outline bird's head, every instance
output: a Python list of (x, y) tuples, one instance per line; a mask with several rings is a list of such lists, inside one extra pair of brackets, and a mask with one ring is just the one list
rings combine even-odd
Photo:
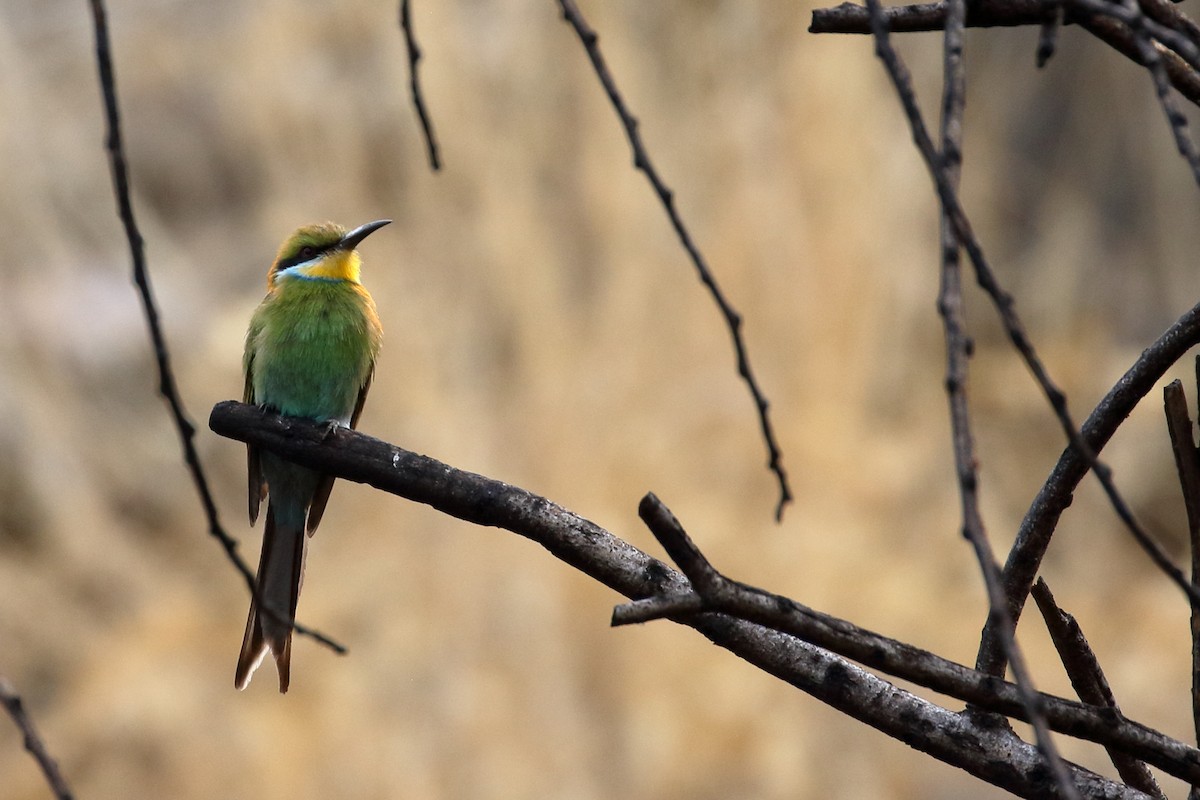
[(308, 225), (297, 229), (282, 245), (268, 275), (268, 286), (272, 289), (289, 280), (344, 281), (359, 282), (361, 262), (355, 248), (366, 236), (391, 222), (391, 220), (376, 220), (360, 226), (348, 232), (340, 225), (330, 222)]

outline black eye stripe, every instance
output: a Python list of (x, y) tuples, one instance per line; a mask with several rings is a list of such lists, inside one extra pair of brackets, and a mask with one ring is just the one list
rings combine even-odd
[(336, 247), (336, 242), (326, 246), (306, 245), (302, 247), (294, 254), (285, 259), (281, 260), (277, 266), (277, 270), (284, 270), (296, 265), (310, 260)]

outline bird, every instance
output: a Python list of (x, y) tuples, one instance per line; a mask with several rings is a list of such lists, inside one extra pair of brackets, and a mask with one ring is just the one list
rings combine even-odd
[[(243, 363), (245, 381), (243, 401), (282, 415), (305, 418), (328, 425), (331, 434), (340, 426), (355, 429), (373, 379), (383, 334), (373, 298), (360, 282), (362, 260), (356, 248), (369, 235), (392, 221), (383, 218), (349, 230), (331, 221), (299, 227), (283, 242), (267, 275), (267, 294), (253, 314), (246, 335)], [(319, 527), (335, 478), (292, 463), (249, 444), (247, 455), (250, 524), (255, 525), (263, 499), (267, 504), (261, 554), (257, 574), (257, 596), (252, 598), (235, 676), (235, 687), (243, 690), (269, 651), (276, 664), (281, 694), (289, 688), (292, 633), (304, 569), (306, 540)]]

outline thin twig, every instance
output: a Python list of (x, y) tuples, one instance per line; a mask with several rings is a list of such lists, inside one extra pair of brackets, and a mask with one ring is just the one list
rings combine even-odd
[[(226, 400), (214, 407), (208, 423), (216, 433), (249, 443), (301, 465), (343, 479), (357, 481), (434, 508), (470, 523), (509, 530), (542, 546), (555, 557), (632, 599), (691, 594), (688, 579), (662, 562), (547, 499), (510, 484), (463, 471), (354, 431), (340, 429), (331, 437), (320, 423), (266, 413), (255, 407)], [(1045, 797), (1054, 787), (1037, 750), (1003, 728), (980, 723), (917, 697), (864, 671), (839, 656), (791, 636), (721, 614), (700, 613), (677, 619), (755, 666), (855, 718), (930, 755), (1024, 797)], [(1200, 751), (1111, 713), (1064, 701), (1048, 706), (1070, 735), (1111, 743), (1184, 780), (1200, 780)], [(1146, 797), (1142, 794), (1072, 766), (1072, 777), (1088, 797)], [(757, 595), (760, 612), (769, 604), (790, 620), (803, 616), (789, 600)], [(980, 688), (993, 687), (1002, 694), (1007, 683), (960, 667), (978, 680)], [(864, 648), (875, 649), (881, 639), (866, 639)], [(1022, 714), (1020, 701), (1012, 701), (1014, 715)], [(829, 629), (836, 636), (838, 622)]]
[[(1070, 442), (1096, 474), (1118, 515), (1151, 558), (1187, 595), (1193, 604), (1200, 603), (1200, 594), (1141, 527), (1112, 482), (1110, 470), (1099, 462), (1070, 417), (1065, 396), (1051, 380), (1017, 316), (1013, 299), (997, 282), (959, 202), (957, 194), (925, 127), (906, 69), (888, 42), (887, 24), (878, 0), (867, 0), (877, 54), (884, 63), (901, 100), (916, 144), (935, 183), (943, 211), (959, 242), (966, 250), (974, 267), (977, 281), (993, 301), (1009, 337), (1044, 393)], [(981, 649), (990, 642), (996, 657), (994, 674), (998, 674), (1005, 660), (1010, 664), (1034, 712), (1038, 709), (1031, 685), (1014, 638), (1015, 626), (1024, 597), (1017, 601), (1009, 595), (1006, 609), (1004, 599), (997, 597), (985, 626)], [(1060, 791), (1071, 797), (1077, 792), (1039, 714), (1033, 713), (1033, 721), (1038, 745), (1046, 757)], [(997, 584), (990, 575), (996, 568), (987, 549), (980, 546), (981, 538), (974, 537), (989, 588)]]
[(410, 88), (413, 104), (419, 119), (427, 147), (428, 157), (432, 170), (440, 171), (439, 147), (433, 131), (432, 123), (426, 108), (418, 74), (418, 65), (422, 57), (422, 52), (419, 47), (411, 20), (410, 0), (401, 0), (400, 11), (400, 24), (404, 35), (408, 59), (410, 78)]
[[(238, 542), (224, 530), (202, 465), (194, 445), (195, 427), (188, 417), (179, 394), (171, 366), (169, 353), (153, 294), (144, 251), (144, 242), (136, 223), (132, 207), (127, 165), (123, 147), (114, 72), (111, 58), (106, 13), (103, 0), (89, 0), (94, 24), (97, 63), (105, 111), (107, 130), (106, 142), (119, 217), (124, 227), (132, 258), (133, 277), (144, 311), (159, 373), (159, 391), (169, 406), (181, 444), (185, 461), (197, 490), (208, 522), (210, 534), (219, 541), (231, 561), (242, 576), (252, 596), (258, 599), (255, 577), (237, 552)], [(343, 655), (347, 648), (321, 633), (301, 624), (293, 623), (294, 630)], [(260, 602), (259, 606), (283, 625), (290, 622)]]
[(653, 165), (638, 130), (638, 121), (628, 109), (608, 68), (598, 43), (599, 36), (586, 21), (573, 0), (558, 0), (564, 17), (579, 37), (596, 74), (623, 127), (633, 154), (635, 168), (643, 172), (663, 206), (680, 241), (691, 260), (700, 280), (715, 301), (729, 329), (736, 357), (737, 371), (747, 384), (757, 411), (761, 431), (768, 453), (768, 468), (775, 474), (779, 487), (779, 497), (775, 513), (776, 521), (781, 520), (784, 508), (793, 498), (782, 460), (782, 453), (776, 439), (769, 415), (769, 403), (754, 375), (742, 333), (743, 318), (728, 301), (676, 209), (673, 192), (664, 182)]
[[(941, 244), (941, 285), (937, 306), (943, 319), (947, 364), (945, 385), (948, 397), (953, 450), (962, 514), (962, 533), (972, 546), (983, 577), (992, 619), (998, 619), (1004, 647), (1039, 747), (1051, 768), (1062, 797), (1078, 799), (1078, 792), (1050, 734), (1036, 689), (1015, 639), (997, 564), (979, 509), (977, 460), (966, 394), (968, 362), (972, 347), (966, 332), (963, 305), (959, 241), (948, 208), (943, 204), (940, 212)], [(962, 47), (966, 0), (949, 0), (944, 38), (944, 84), (942, 108), (942, 147), (936, 170), (951, 189), (956, 192), (961, 172), (963, 115), (966, 86)], [(877, 54), (886, 65), (899, 91), (907, 80), (903, 63), (890, 45), (878, 0), (867, 0), (872, 13)]]
[(1180, 32), (1185, 35), (1196, 45), (1200, 45), (1200, 26), (1184, 12), (1171, 0), (1138, 0), (1138, 5), (1145, 14), (1161, 25)]
[(57, 800), (70, 800), (73, 796), (55, 759), (50, 755), (33, 722), (25, 710), (23, 702), (10, 682), (0, 676), (0, 701), (23, 736), (24, 746), (37, 762), (48, 784)]
[[(1075, 6), (1067, 15), (1086, 31), (1135, 63), (1142, 64), (1141, 53), (1136, 37), (1129, 27), (1118, 20), (1103, 14), (1094, 14)], [(1171, 84), (1186, 99), (1194, 105), (1200, 105), (1200, 73), (1180, 55), (1172, 50), (1163, 50), (1159, 53)], [(1070, 0), (1063, 0), (1064, 4)]]
[(1190, 167), (1195, 181), (1200, 187), (1200, 158), (1188, 132), (1188, 122), (1171, 93), (1170, 82), (1160, 51), (1148, 34), (1147, 27), (1151, 20), (1143, 14), (1136, 0), (1125, 0), (1124, 5), (1134, 18), (1130, 26), (1135, 36), (1140, 53), (1154, 83), (1156, 96), (1167, 120), (1178, 151)]
[[(1195, 70), (1200, 70), (1200, 44), (1193, 40), (1191, 30), (1195, 25), (1185, 26), (1187, 30), (1177, 30), (1146, 16), (1136, 4), (1131, 5), (1120, 2), (1102, 2), (1102, 0), (1063, 0), (1067, 7), (1085, 14), (1111, 18), (1125, 25), (1132, 31), (1140, 27), (1153, 38), (1177, 54)], [(1144, 65), (1139, 52), (1139, 57), (1133, 59)]]
[[(1046, 582), (1039, 578), (1033, 589), (1032, 594), (1045, 621), (1052, 640), (1074, 689), (1081, 700), (1090, 705), (1120, 710), (1110, 686), (1096, 657), (1075, 618), (1058, 606)], [(1120, 776), (1127, 784), (1156, 797), (1164, 796), (1153, 776), (1144, 763), (1112, 747), (1105, 747)]]

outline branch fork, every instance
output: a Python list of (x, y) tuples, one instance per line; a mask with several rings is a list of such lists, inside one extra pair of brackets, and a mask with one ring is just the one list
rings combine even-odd
[(652, 493), (647, 493), (639, 503), (638, 514), (686, 577), (692, 588), (690, 592), (663, 594), (633, 601), (614, 607), (611, 624), (616, 627), (706, 611), (722, 611), (737, 591), (759, 592), (757, 590), (730, 580), (715, 569), (694, 543), (672, 512)]

